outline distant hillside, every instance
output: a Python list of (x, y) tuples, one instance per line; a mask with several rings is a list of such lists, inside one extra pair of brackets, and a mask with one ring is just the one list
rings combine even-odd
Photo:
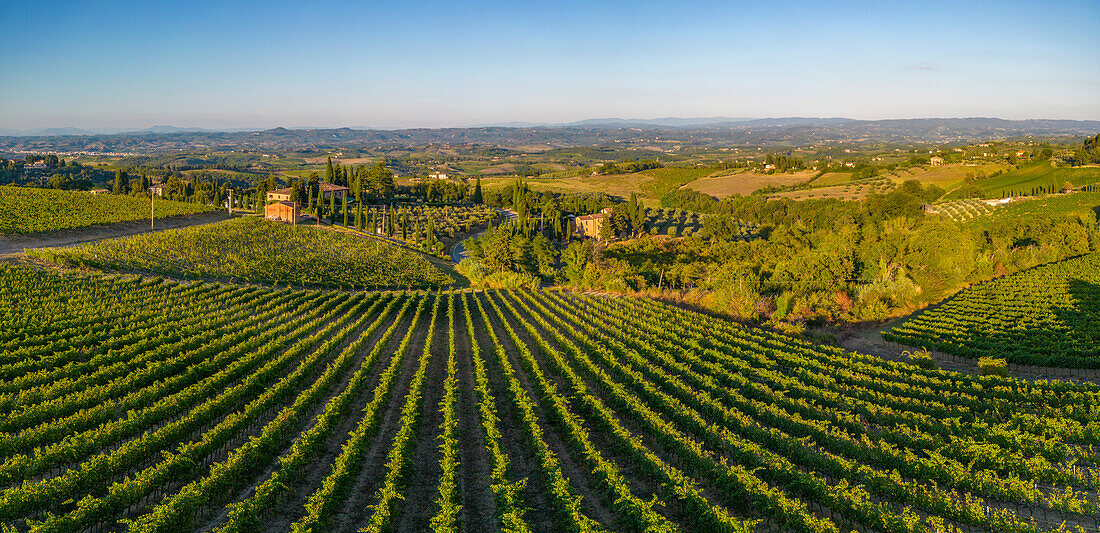
[[(438, 129), (374, 130), (344, 128), (328, 129), (295, 129), (277, 128), (261, 131), (215, 132), (158, 126), (147, 132), (89, 135), (52, 135), (0, 137), (0, 151), (73, 152), (126, 152), (143, 154), (194, 149), (224, 149), (315, 150), (435, 144), (485, 144), (505, 147), (540, 146), (555, 147), (595, 146), (618, 143), (624, 146), (646, 146), (657, 138), (700, 147), (741, 146), (745, 145), (786, 147), (828, 142), (923, 143), (945, 144), (1020, 138), (1091, 135), (1100, 130), (1100, 121), (1046, 120), (1008, 120), (988, 118), (881, 120), (866, 121), (837, 118), (775, 118), (695, 124), (691, 121), (727, 120), (718, 116), (711, 119), (657, 119), (653, 121), (602, 119), (565, 126), (448, 128)], [(679, 122), (683, 125), (653, 124), (660, 121)]]

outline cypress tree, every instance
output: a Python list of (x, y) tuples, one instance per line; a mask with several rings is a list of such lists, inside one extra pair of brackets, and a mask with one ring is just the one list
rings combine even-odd
[(358, 229), (363, 230), (364, 228), (362, 200), (362, 171), (356, 173), (355, 185), (356, 197), (356, 225)]
[(483, 196), (480, 176), (477, 176), (474, 191), (471, 200), (473, 204), (478, 205), (483, 204)]
[(325, 174), (325, 180), (329, 183), (333, 183), (335, 176), (335, 172), (331, 156), (328, 156)]
[(115, 194), (128, 194), (129, 190), (129, 182), (127, 173), (120, 169), (116, 170), (115, 179), (112, 192)]
[(336, 211), (335, 202), (336, 195), (336, 191), (331, 191), (330, 194), (329, 213), (329, 217), (330, 221), (335, 222)]

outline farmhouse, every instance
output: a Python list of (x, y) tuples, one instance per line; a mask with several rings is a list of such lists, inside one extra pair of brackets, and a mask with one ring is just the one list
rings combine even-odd
[(150, 187), (149, 190), (150, 193), (159, 197), (164, 197), (165, 184), (159, 184)]
[(324, 201), (328, 201), (333, 195), (342, 202), (346, 199), (349, 189), (346, 187), (336, 185), (326, 182), (321, 182), (319, 185), (321, 190), (321, 194)]
[(937, 156), (934, 156), (930, 158), (930, 162), (931, 166), (940, 166), (944, 165), (945, 160), (941, 157)]
[(574, 226), (574, 233), (583, 237), (588, 237), (598, 239), (600, 238), (600, 231), (608, 214), (602, 213), (598, 213), (575, 217), (573, 222)]
[(268, 192), (266, 196), (267, 201), (290, 201), (292, 198), (293, 188), (286, 188), (282, 189), (274, 190)]
[(440, 172), (437, 172), (429, 174), (429, 178), (435, 179), (444, 180), (448, 178), (448, 174)]
[(284, 201), (278, 201), (265, 206), (265, 218), (269, 220), (289, 222), (295, 225), (300, 217), (299, 206), (296, 202)]
[(90, 194), (97, 195), (108, 194), (111, 192), (107, 189), (100, 188), (98, 189), (93, 189), (89, 191)]

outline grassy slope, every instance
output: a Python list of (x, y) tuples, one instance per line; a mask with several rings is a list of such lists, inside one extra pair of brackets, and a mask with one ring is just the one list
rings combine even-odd
[(1006, 171), (1012, 168), (1006, 164), (984, 163), (973, 166), (961, 164), (955, 164), (933, 167), (929, 166), (917, 167), (894, 171), (883, 175), (898, 183), (914, 179), (925, 185), (935, 185), (947, 190), (954, 188), (965, 183), (966, 178), (981, 175), (990, 175), (997, 171)]
[[(628, 199), (631, 193), (640, 193), (642, 185), (646, 182), (653, 181), (653, 177), (640, 173), (634, 174), (599, 176), (586, 175), (564, 178), (553, 178), (539, 177), (526, 180), (530, 189), (538, 191), (546, 191), (558, 193), (603, 193)], [(482, 178), (482, 187), (487, 190), (493, 190), (505, 187), (515, 182), (515, 176), (496, 178)]]
[(305, 225), (293, 226), (250, 217), (199, 227), (152, 233), (71, 248), (33, 250), (30, 255), (52, 262), (69, 266), (88, 267), (117, 271), (150, 272), (184, 278), (217, 279), (236, 279), (262, 283), (341, 288), (430, 287), (450, 284), (453, 280), (415, 252), (375, 240)]
[(846, 183), (850, 181), (853, 173), (849, 172), (827, 172), (811, 181), (811, 185), (815, 187), (821, 187)]
[(663, 168), (647, 170), (640, 173), (654, 178), (655, 180), (641, 184), (642, 196), (659, 199), (676, 189), (692, 181), (714, 173), (712, 168), (663, 167)]
[[(713, 172), (711, 168), (665, 167), (629, 174), (601, 175), (593, 175), (587, 170), (569, 169), (526, 179), (531, 190), (561, 193), (605, 193), (627, 199), (632, 193), (637, 195), (646, 206), (658, 206), (660, 198), (683, 185)], [(490, 190), (506, 187), (515, 181), (514, 175), (500, 177), (486, 177), (482, 179), (483, 188)]]
[[(87, 192), (19, 187), (1, 186), (0, 191), (0, 235), (24, 234), (135, 220), (148, 219), (150, 212), (149, 198), (113, 195), (93, 195)], [(211, 211), (211, 207), (204, 205), (158, 200), (154, 204), (156, 218)]]

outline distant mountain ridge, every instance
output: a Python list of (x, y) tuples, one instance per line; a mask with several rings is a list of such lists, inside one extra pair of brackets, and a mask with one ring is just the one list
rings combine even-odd
[(480, 127), (603, 127), (618, 128), (625, 127), (648, 128), (686, 128), (725, 125), (783, 125), (806, 124), (831, 124), (849, 121), (854, 119), (838, 118), (817, 118), (797, 117), (775, 118), (738, 118), (718, 116), (719, 117), (669, 117), (650, 119), (595, 118), (565, 123), (542, 123), (516, 122), (489, 124)]
[(779, 149), (824, 143), (835, 144), (871, 142), (882, 146), (924, 143), (944, 145), (1035, 137), (1093, 136), (1100, 131), (1100, 121), (1056, 120), (1047, 119), (1013, 120), (980, 117), (867, 120), (801, 117), (743, 119), (711, 118), (679, 119), (594, 119), (570, 125), (546, 126), (488, 126), (457, 128), (421, 128), (394, 130), (338, 128), (273, 128), (265, 130), (214, 131), (170, 126), (155, 126), (143, 130), (109, 134), (72, 133), (71, 129), (57, 129), (63, 134), (23, 136), (0, 136), (0, 151), (9, 153), (32, 152), (74, 152), (151, 154), (169, 151), (258, 149), (292, 151), (310, 151), (438, 144), (478, 144), (525, 150), (616, 144), (643, 148), (671, 142), (700, 147), (755, 146)]
[(1100, 129), (1100, 121), (1060, 119), (1028, 119), (1016, 120), (981, 117), (951, 118), (922, 118), (863, 120), (838, 117), (808, 117), (738, 118), (718, 116), (714, 117), (669, 117), (650, 119), (597, 118), (565, 123), (538, 123), (519, 121), (460, 127), (436, 128), (403, 128), (340, 127), (336, 128), (312, 127), (238, 128), (216, 129), (155, 125), (143, 129), (123, 128), (108, 128), (86, 129), (71, 127), (60, 127), (23, 130), (0, 128), (0, 136), (17, 137), (93, 135), (125, 135), (203, 133), (326, 131), (379, 132), (467, 130), (494, 128), (530, 129), (535, 128), (588, 128), (605, 129), (628, 128), (657, 129), (690, 129), (813, 126), (863, 125), (873, 128), (946, 128), (969, 129), (992, 128), (1020, 129), (1028, 126), (1040, 129), (1061, 128), (1076, 130)]
[(106, 128), (86, 129), (71, 127), (61, 127), (20, 130), (0, 128), (0, 136), (15, 136), (19, 137), (44, 136), (87, 135), (111, 135), (144, 134), (152, 133), (160, 134), (208, 132), (225, 132), (258, 131), (257, 128), (208, 129), (195, 127), (180, 127), (169, 125), (155, 125), (144, 129), (124, 128)]

